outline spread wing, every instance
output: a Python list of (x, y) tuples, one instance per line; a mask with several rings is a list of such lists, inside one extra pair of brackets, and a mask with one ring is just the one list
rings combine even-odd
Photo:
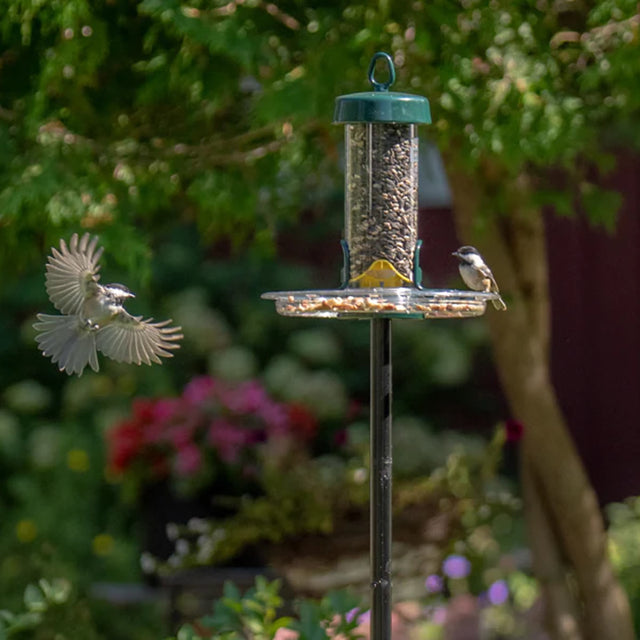
[(96, 249), (98, 237), (94, 236), (92, 240), (87, 232), (80, 240), (77, 234), (72, 235), (68, 248), (64, 240), (60, 240), (60, 251), (52, 247), (52, 256), (49, 256), (46, 268), (46, 289), (51, 301), (60, 312), (67, 315), (78, 315), (85, 300), (97, 291), (99, 277), (98, 273), (99, 269), (98, 262), (102, 254), (103, 248)]
[(161, 363), (160, 357), (172, 357), (170, 350), (177, 349), (180, 345), (175, 343), (182, 338), (181, 327), (169, 326), (171, 320), (160, 322), (155, 322), (151, 319), (142, 320), (142, 316), (133, 316), (122, 310), (111, 322), (99, 330), (96, 336), (97, 348), (107, 356), (119, 362), (142, 364)]
[(87, 364), (95, 371), (99, 370), (95, 340), (93, 332), (85, 329), (78, 318), (74, 316), (63, 316), (43, 314), (37, 314), (38, 322), (33, 325), (36, 330), (40, 332), (36, 337), (36, 341), (44, 356), (51, 357), (52, 361), (58, 364), (59, 371), (64, 371), (69, 375), (75, 373), (80, 376)]

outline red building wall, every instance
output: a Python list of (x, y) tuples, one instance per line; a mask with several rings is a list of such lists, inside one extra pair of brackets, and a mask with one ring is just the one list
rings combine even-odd
[(619, 160), (618, 169), (606, 185), (623, 193), (624, 201), (615, 234), (591, 227), (583, 218), (561, 218), (551, 215), (547, 220), (547, 229), (552, 307), (552, 370), (560, 401), (579, 449), (601, 501), (605, 503), (632, 495), (640, 495), (640, 157), (623, 156)]
[[(625, 199), (614, 234), (590, 226), (584, 217), (562, 218), (551, 214), (546, 219), (552, 308), (552, 376), (570, 429), (602, 504), (640, 493), (640, 158), (626, 155), (619, 158), (617, 171), (607, 181), (607, 187), (620, 191)], [(423, 239), (422, 269), (429, 279), (429, 286), (450, 286), (457, 273), (456, 265), (449, 254), (458, 244), (450, 211), (443, 208), (421, 210), (419, 236)]]

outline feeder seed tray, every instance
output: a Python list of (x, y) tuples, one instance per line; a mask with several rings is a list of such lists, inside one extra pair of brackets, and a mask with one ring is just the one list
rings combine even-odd
[(428, 289), (419, 289), (404, 287), (396, 288), (350, 288), (334, 290), (286, 291), (263, 293), (262, 298), (276, 301), (276, 311), (282, 316), (354, 319), (387, 318), (457, 318), (478, 316), (484, 314), (487, 301), (497, 298), (496, 294), (486, 292)]

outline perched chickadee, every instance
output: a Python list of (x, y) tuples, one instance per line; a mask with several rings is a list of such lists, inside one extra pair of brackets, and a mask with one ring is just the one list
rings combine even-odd
[(74, 233), (68, 247), (64, 240), (60, 240), (60, 251), (53, 247), (46, 266), (46, 289), (52, 303), (63, 315), (38, 314), (34, 328), (40, 332), (36, 337), (39, 349), (69, 375), (75, 373), (80, 376), (87, 364), (95, 371), (99, 370), (97, 351), (119, 362), (142, 364), (161, 363), (160, 357), (173, 357), (169, 350), (180, 348), (176, 342), (182, 338), (181, 327), (169, 327), (171, 320), (158, 322), (129, 314), (123, 307), (125, 300), (136, 296), (122, 284), (99, 285), (98, 263), (104, 248), (96, 249), (98, 238), (87, 233), (80, 238)]
[(493, 306), (499, 310), (506, 310), (507, 307), (499, 293), (499, 289), (494, 277), (490, 269), (486, 264), (478, 251), (473, 246), (463, 246), (451, 254), (459, 258), (459, 272), (466, 285), (471, 289), (478, 291), (492, 292), (498, 294), (498, 297), (492, 300)]

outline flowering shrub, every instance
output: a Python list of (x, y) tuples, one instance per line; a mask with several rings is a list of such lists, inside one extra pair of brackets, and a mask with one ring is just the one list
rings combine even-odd
[(110, 470), (128, 485), (129, 494), (135, 496), (143, 485), (168, 479), (179, 492), (189, 494), (218, 481), (223, 482), (228, 491), (244, 492), (259, 478), (265, 451), (269, 451), (270, 463), (306, 449), (315, 438), (318, 424), (315, 418), (303, 405), (280, 403), (271, 397), (257, 379), (233, 384), (206, 375), (190, 380), (179, 398), (139, 399), (133, 402), (131, 416), (116, 425), (108, 434)]
[[(321, 600), (300, 599), (286, 612), (294, 615), (280, 616), (284, 601), (280, 594), (281, 581), (268, 582), (263, 576), (257, 576), (255, 585), (244, 594), (231, 582), (225, 583), (223, 596), (213, 604), (213, 613), (183, 625), (177, 635), (168, 640), (224, 640), (228, 638), (257, 638), (279, 640), (300, 640), (338, 638), (345, 640), (367, 640), (374, 637), (370, 610), (362, 606), (360, 598), (348, 591), (329, 591)], [(505, 579), (495, 580), (485, 593), (477, 597), (460, 589), (435, 601), (427, 583), (429, 595), (427, 607), (420, 601), (395, 602), (391, 612), (391, 635), (397, 640), (441, 640), (445, 638), (471, 640), (506, 638), (524, 640), (548, 637), (542, 630), (543, 618), (541, 610), (532, 605), (531, 591), (535, 589), (533, 581), (517, 571)], [(464, 565), (459, 562), (462, 556), (451, 556), (453, 565), (458, 570)], [(447, 580), (461, 580), (465, 578), (447, 576)]]
[(277, 580), (269, 582), (264, 576), (257, 576), (254, 585), (243, 594), (232, 582), (225, 582), (223, 596), (214, 603), (213, 612), (191, 623), (183, 625), (175, 636), (168, 640), (224, 640), (230, 638), (244, 638), (286, 640), (337, 638), (344, 640), (357, 640), (363, 636), (357, 631), (361, 621), (368, 613), (362, 614), (358, 598), (346, 591), (332, 591), (319, 601), (305, 599), (297, 602), (294, 616), (279, 616), (285, 602), (280, 594), (281, 582)]
[[(543, 620), (536, 606), (538, 592), (536, 580), (526, 572), (516, 568), (514, 557), (509, 554), (502, 556), (496, 566), (482, 568), (482, 562), (474, 564), (465, 555), (454, 553), (444, 558), (439, 573), (429, 574), (425, 581), (427, 604), (422, 611), (422, 616), (414, 621), (419, 630), (416, 635), (420, 637), (454, 637), (464, 637), (470, 640), (482, 637), (522, 639), (540, 637)], [(473, 572), (480, 574), (473, 579)]]

